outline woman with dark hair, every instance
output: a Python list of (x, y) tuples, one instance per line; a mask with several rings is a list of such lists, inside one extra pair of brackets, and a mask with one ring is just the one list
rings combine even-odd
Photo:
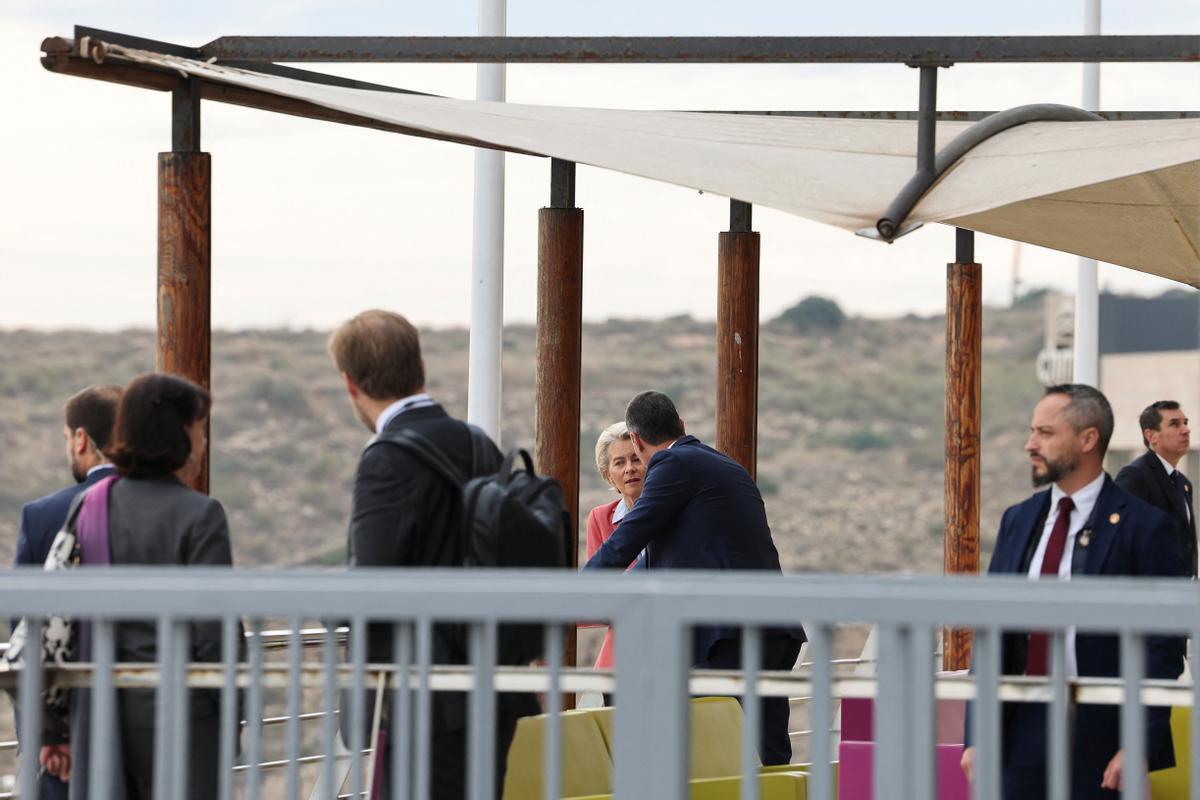
[[(119, 474), (97, 484), (83, 499), (75, 525), (82, 565), (167, 565), (232, 566), (231, 545), (225, 513), (219, 502), (186, 486), (202, 469), (211, 399), (207, 391), (182, 378), (161, 373), (138, 377), (125, 389), (117, 413), (110, 454)], [(155, 690), (120, 690), (114, 749), (120, 755), (115, 765), (113, 797), (134, 800), (152, 797), (156, 706)], [(187, 786), (189, 800), (216, 798), (218, 788), (219, 695), (214, 690), (191, 691)], [(73, 799), (86, 796), (89, 700), (79, 695), (72, 699), (70, 749), (48, 738), (41, 757), (47, 771), (65, 778), (70, 773)], [(157, 634), (154, 620), (121, 622), (116, 629), (116, 662), (154, 662), (157, 657)], [(213, 662), (221, 660), (220, 622), (192, 623), (190, 633), (190, 661)], [(90, 644), (85, 625), (79, 633), (79, 658), (87, 660)]]

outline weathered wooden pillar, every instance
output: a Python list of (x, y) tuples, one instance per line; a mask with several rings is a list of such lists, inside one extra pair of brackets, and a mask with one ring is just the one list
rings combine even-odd
[[(944, 508), (945, 521), (944, 572), (948, 573), (979, 573), (981, 425), (982, 266), (974, 261), (974, 232), (956, 229), (956, 261), (947, 265)], [(970, 665), (971, 635), (969, 630), (947, 629), (945, 633), (943, 665), (946, 670), (966, 669)]]
[[(158, 154), (157, 349), (156, 370), (182, 376), (206, 388), (211, 386), (211, 228), (210, 224), (211, 168), (210, 154), (199, 152), (200, 132), (199, 86), (190, 79), (173, 91), (172, 151)], [(192, 487), (199, 491), (208, 492), (209, 461), (206, 449), (202, 470)]]
[[(572, 566), (579, 565), (578, 547), (580, 434), (583, 239), (584, 212), (575, 206), (575, 163), (551, 159), (551, 205), (539, 210), (538, 277), (535, 400), (535, 453), (538, 471), (557, 479), (562, 488), (571, 522), (572, 538)], [(565, 655), (567, 666), (576, 663), (575, 631), (571, 628)]]
[(730, 200), (730, 231), (719, 233), (717, 348), (716, 448), (744, 466), (752, 476), (756, 476), (760, 234), (752, 231), (752, 205), (736, 200)]

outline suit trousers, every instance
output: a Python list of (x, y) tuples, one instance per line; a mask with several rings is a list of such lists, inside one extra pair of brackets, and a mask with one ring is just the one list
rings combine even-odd
[[(764, 766), (770, 766), (790, 763), (792, 752), (789, 733), (790, 709), (788, 698), (784, 697), (760, 698), (760, 717), (761, 721), (759, 747), (760, 758)], [(788, 636), (764, 636), (762, 642), (761, 670), (784, 671), (793, 669), (799, 653), (802, 641)], [(741, 639), (719, 639), (710, 647), (707, 658), (694, 664), (695, 668), (724, 669), (741, 669)]]
[[(191, 720), (188, 740), (187, 789), (186, 797), (190, 800), (212, 800), (217, 797), (219, 782), (219, 755), (220, 721), (218, 714)], [(122, 720), (120, 732), (124, 779), (127, 800), (149, 800), (153, 797), (155, 728), (142, 721), (131, 723)]]
[[(1009, 703), (1004, 708), (1005, 718), (1002, 755), (1001, 792), (1003, 800), (1044, 800), (1048, 794), (1047, 705), (1038, 703)], [(1083, 747), (1070, 748), (1072, 760), (1070, 782), (1070, 797), (1074, 800), (1119, 800), (1120, 792), (1101, 788), (1100, 783), (1111, 754), (1086, 747), (1086, 739)]]

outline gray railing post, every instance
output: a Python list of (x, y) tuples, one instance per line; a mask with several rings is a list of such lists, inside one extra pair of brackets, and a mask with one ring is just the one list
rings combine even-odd
[(1055, 630), (1051, 639), (1051, 666), (1052, 700), (1048, 710), (1048, 752), (1049, 756), (1048, 785), (1051, 800), (1067, 800), (1069, 795), (1071, 754), (1069, 746), (1069, 711), (1066, 681), (1066, 660), (1065, 631)]
[(115, 658), (115, 633), (113, 621), (107, 619), (95, 619), (93, 623), (93, 651), (94, 669), (91, 694), (91, 711), (88, 762), (89, 799), (94, 800), (108, 800), (111, 796), (113, 773), (112, 754), (114, 741), (119, 733), (116, 727), (116, 698), (113, 680), (112, 669)]
[(294, 616), (289, 619), (289, 632), (287, 642), (288, 668), (289, 681), (287, 691), (287, 711), (288, 717), (285, 734), (286, 740), (286, 756), (288, 763), (286, 774), (286, 798), (293, 800), (299, 795), (299, 765), (296, 760), (299, 756), (300, 744), (300, 723), (302, 684), (301, 666), (302, 658), (300, 635), (303, 620)]
[(812, 622), (808, 627), (809, 649), (812, 665), (812, 698), (810, 708), (810, 720), (811, 766), (809, 791), (811, 800), (834, 800), (834, 784), (830, 764), (832, 760), (831, 734), (833, 705), (831, 688), (832, 678), (832, 628), (826, 622)]
[(563, 625), (552, 624), (545, 627), (545, 651), (550, 684), (546, 697), (549, 719), (547, 729), (545, 753), (545, 773), (543, 777), (543, 800), (559, 800), (562, 793), (562, 744), (561, 740), (562, 722), (562, 694), (560, 682), (561, 677), (565, 638)]
[(392, 753), (391, 800), (409, 800), (412, 784), (410, 772), (412, 747), (412, 695), (410, 683), (410, 675), (413, 653), (412, 625), (397, 622), (393, 627), (393, 643), (396, 672), (393, 688), (392, 711), (388, 734)]
[(240, 655), (240, 632), (239, 617), (227, 614), (221, 621), (222, 658), (224, 677), (220, 700), (219, 762), (220, 766), (219, 793), (221, 800), (234, 800), (234, 767), (240, 727), (236, 685)]
[(255, 616), (250, 619), (250, 634), (248, 644), (249, 668), (249, 685), (245, 702), (246, 728), (245, 733), (248, 768), (245, 780), (245, 800), (258, 800), (261, 788), (260, 783), (261, 778), (259, 765), (262, 759), (263, 673), (262, 618)]
[(937, 703), (934, 690), (934, 641), (933, 628), (927, 625), (916, 624), (910, 629), (909, 642), (910, 667), (908, 671), (908, 688), (906, 692), (910, 726), (909, 736), (905, 736), (909, 743), (907, 756), (912, 785), (912, 796), (918, 800), (937, 797), (936, 774), (936, 733)]
[(741, 762), (742, 770), (741, 800), (759, 800), (759, 784), (757, 776), (759, 760), (758, 751), (761, 744), (760, 739), (762, 713), (757, 687), (757, 681), (762, 659), (762, 632), (757, 626), (745, 626), (742, 630), (742, 669), (745, 681), (742, 705), (743, 709), (743, 721)]
[(171, 756), (170, 795), (173, 800), (186, 800), (187, 788), (190, 784), (188, 772), (189, 766), (190, 722), (191, 705), (188, 685), (188, 667), (190, 660), (190, 623), (186, 620), (179, 619), (173, 621), (170, 627), (170, 637), (167, 644), (173, 650), (172, 671), (168, 684), (174, 711), (171, 727)]
[[(364, 788), (363, 757), (365, 734), (368, 728), (366, 713), (366, 648), (367, 622), (363, 616), (359, 615), (354, 617), (350, 624), (348, 653), (351, 666), (351, 684), (349, 717), (343, 725), (343, 730), (349, 730), (349, 739), (346, 743), (350, 750), (349, 773), (349, 791), (352, 798), (359, 798)], [(374, 748), (374, 742), (368, 745)]]
[(20, 797), (31, 798), (38, 795), (37, 782), (39, 767), (39, 747), (42, 737), (43, 706), (42, 701), (43, 666), (42, 661), (42, 620), (32, 615), (26, 615), (26, 643), (23, 668), (19, 678), (19, 705), (21, 716), (21, 737), (22, 743), (19, 760), (18, 793)]
[(433, 656), (432, 631), (432, 620), (428, 617), (419, 617), (417, 624), (417, 657), (418, 683), (416, 703), (416, 723), (414, 743), (414, 774), (415, 778), (414, 789), (415, 800), (430, 800), (431, 784), (431, 759), (430, 737), (432, 722), (432, 701), (429, 682)]
[(877, 689), (874, 705), (874, 785), (882, 789), (886, 781), (901, 798), (911, 798), (911, 787), (903, 778), (908, 772), (909, 760), (907, 726), (915, 721), (909, 717), (908, 690), (911, 641), (908, 630), (895, 623), (880, 623), (878, 630)]
[(644, 798), (667, 800), (685, 800), (688, 790), (690, 744), (687, 681), (691, 652), (690, 629), (652, 604), (644, 604), (614, 616), (616, 663), (615, 751), (614, 753), (616, 800), (640, 800)]
[(1143, 800), (1146, 796), (1146, 745), (1145, 710), (1141, 703), (1140, 688), (1145, 672), (1145, 636), (1125, 629), (1121, 634), (1121, 669), (1123, 674), (1125, 695), (1121, 710), (1121, 740), (1124, 757), (1123, 783), (1121, 795), (1124, 800)]
[(975, 666), (976, 696), (974, 707), (975, 780), (973, 786), (973, 800), (998, 800), (1000, 788), (1000, 754), (1001, 714), (998, 699), (998, 684), (1000, 669), (1001, 632), (997, 627), (975, 629), (973, 644), (973, 658)]
[(470, 694), (468, 754), (468, 797), (472, 800), (494, 800), (495, 767), (497, 755), (495, 751), (496, 711), (496, 701), (494, 681), (497, 652), (497, 629), (493, 620), (470, 625), (470, 655), (474, 684)]
[(322, 726), (322, 751), (325, 759), (321, 770), (322, 798), (330, 798), (335, 797), (339, 790), (336, 777), (338, 773), (335, 760), (337, 749), (336, 745), (338, 718), (335, 713), (339, 705), (339, 698), (337, 689), (338, 679), (338, 643), (335, 623), (327, 617), (323, 622), (325, 633), (322, 652), (323, 666), (323, 701), (325, 715)]
[(160, 680), (156, 691), (154, 752), (153, 761), (153, 800), (168, 800), (172, 795), (171, 791), (174, 777), (173, 750), (171, 746), (171, 726), (177, 710), (174, 706), (176, 699), (176, 682), (178, 678), (176, 671), (177, 651), (173, 645), (172, 628), (173, 619), (165, 615), (157, 620), (156, 648)]

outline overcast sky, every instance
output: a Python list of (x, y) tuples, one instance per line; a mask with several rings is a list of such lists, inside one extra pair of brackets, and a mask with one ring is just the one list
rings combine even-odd
[[(315, 0), (187, 3), (121, 0), (7, 1), (0, 13), (0, 328), (152, 326), (155, 317), (156, 153), (169, 149), (169, 95), (46, 73), (38, 61), (42, 37), (71, 35), (75, 23), (194, 45), (231, 34), (475, 34), (476, 2), (445, 0), (436, 3)], [(390, 307), (426, 324), (463, 324), (469, 317), (473, 151), (461, 146), (204, 103), (202, 148), (213, 156), (213, 322), (219, 328), (271, 326), (328, 327), (368, 306)], [(946, 1), (829, 3), (685, 0), (580, 2), (508, 0), (508, 31), (514, 35), (907, 35), (1082, 33), (1082, 1), (1012, 0), (1006, 4)], [(716, 315), (716, 233), (728, 225), (727, 199), (580, 166), (576, 198), (586, 211), (584, 311), (589, 320), (617, 316)], [(915, 108), (917, 73), (902, 66), (761, 66), (523, 65), (508, 70), (508, 98), (514, 102), (638, 108)], [(832, 296), (851, 312), (873, 315), (938, 312), (944, 306), (944, 264), (953, 254), (951, 229), (933, 225), (888, 247), (778, 212), (756, 207), (755, 226), (762, 238), (762, 315), (769, 318), (808, 293)], [(940, 75), (941, 109), (994, 109), (1032, 102), (1080, 103), (1081, 66), (959, 65)], [(536, 209), (548, 201), (549, 164), (545, 159), (507, 156), (505, 319), (530, 322), (535, 314)], [(1200, 109), (1200, 64), (1182, 65), (1107, 65), (1102, 68), (1101, 106), (1112, 109)], [(1200, 4), (1193, 0), (1106, 0), (1104, 33), (1200, 33)], [(473, 65), (310, 65), (316, 69), (452, 96), (474, 97)], [(989, 303), (1007, 300), (1015, 252), (1012, 242), (985, 236), (976, 241)], [(1076, 258), (1026, 246), (1018, 254), (1025, 283), (1071, 289)], [(1102, 287), (1154, 294), (1175, 285), (1114, 266), (1101, 266)]]

